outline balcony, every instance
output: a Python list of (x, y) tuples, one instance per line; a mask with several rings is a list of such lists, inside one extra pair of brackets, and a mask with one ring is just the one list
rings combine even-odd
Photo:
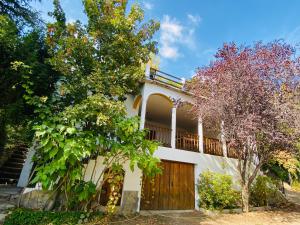
[[(159, 142), (161, 146), (166, 147), (171, 147), (171, 129), (161, 126), (155, 124), (150, 122), (146, 122), (145, 127), (148, 131), (147, 139), (150, 140), (154, 140)], [(199, 152), (199, 136), (196, 134), (191, 133), (182, 131), (178, 131), (177, 133), (176, 131), (176, 149), (184, 150), (189, 151), (195, 152)], [(222, 143), (217, 139), (204, 137), (204, 153), (207, 154), (215, 155), (219, 156), (223, 156)]]
[[(146, 82), (143, 88), (141, 98), (142, 99), (138, 109), (138, 113), (141, 117), (141, 129), (146, 128), (148, 131), (147, 138), (150, 140), (154, 140), (159, 142), (160, 146), (169, 148), (195, 152), (199, 152), (219, 156), (228, 155), (229, 157), (236, 158), (235, 150), (230, 149), (226, 152), (227, 148), (225, 149), (226, 144), (220, 140), (220, 130), (210, 128), (219, 127), (202, 121), (197, 115), (193, 109), (192, 104), (194, 103), (192, 97), (182, 92), (178, 92), (173, 88), (182, 89), (184, 87), (183, 82), (178, 81), (181, 79), (157, 70), (151, 69), (148, 78), (165, 85), (157, 85), (151, 82), (149, 83)], [(170, 90), (166, 85), (174, 87)]]
[(184, 88), (184, 80), (183, 80), (180, 78), (169, 74), (153, 68), (150, 68), (150, 73), (149, 78), (158, 82), (166, 85), (175, 88), (183, 90)]

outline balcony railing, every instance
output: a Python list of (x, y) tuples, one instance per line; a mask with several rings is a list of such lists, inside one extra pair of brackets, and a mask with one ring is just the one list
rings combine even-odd
[(183, 84), (182, 79), (172, 75), (166, 73), (153, 68), (150, 68), (150, 79), (155, 80), (159, 82), (179, 89), (183, 89), (184, 85)]
[(238, 158), (238, 154), (236, 149), (228, 147), (227, 148), (227, 157), (232, 158)]
[(158, 126), (154, 124), (147, 122), (145, 124), (145, 128), (148, 129), (148, 133), (147, 138), (149, 140), (155, 140), (159, 142), (165, 147), (171, 147), (171, 129), (169, 128)]
[[(146, 129), (147, 127), (148, 131), (147, 139), (151, 140), (155, 140), (161, 143), (162, 146), (167, 147), (171, 147), (171, 129), (151, 123), (152, 122), (147, 122), (145, 123), (145, 127)], [(177, 131), (176, 134), (176, 149), (180, 149), (189, 151), (198, 152), (199, 150), (199, 139), (197, 134), (189, 133), (190, 132)], [(223, 154), (222, 146), (221, 142), (217, 139), (209, 138), (204, 137), (204, 153), (214, 155), (222, 156)]]
[(223, 156), (223, 150), (221, 141), (218, 139), (216, 139), (204, 137), (204, 153), (213, 155), (222, 156)]
[(177, 149), (181, 149), (190, 151), (199, 152), (199, 139), (197, 134), (187, 133), (189, 132), (177, 132), (176, 135), (176, 147)]
[[(145, 128), (148, 129), (147, 140), (154, 140), (160, 142), (161, 145), (165, 147), (171, 147), (171, 129), (169, 128), (157, 125), (150, 122), (145, 122)], [(197, 134), (189, 133), (190, 132), (176, 131), (176, 149), (186, 150), (188, 151), (199, 152), (199, 139)], [(204, 153), (219, 156), (223, 156), (223, 150), (221, 141), (218, 139), (204, 137), (203, 140)], [(227, 146), (227, 157), (232, 158), (238, 158), (238, 155), (235, 149)]]

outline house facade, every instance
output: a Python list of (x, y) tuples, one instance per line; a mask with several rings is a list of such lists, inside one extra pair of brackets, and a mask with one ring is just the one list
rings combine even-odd
[[(125, 102), (128, 116), (140, 116), (140, 129), (148, 128), (148, 132), (147, 139), (158, 141), (160, 144), (154, 155), (161, 159), (162, 174), (158, 175), (152, 179), (143, 176), (142, 171), (137, 168), (132, 171), (129, 167), (129, 163), (124, 165), (124, 177), (120, 207), (126, 211), (137, 212), (141, 210), (191, 210), (198, 209), (198, 202), (200, 201), (196, 185), (200, 174), (206, 170), (228, 174), (233, 176), (237, 181), (238, 175), (236, 168), (237, 160), (235, 159), (234, 152), (227, 148), (226, 142), (220, 134), (215, 135), (208, 132), (205, 128), (205, 121), (192, 114), (191, 107), (194, 103), (193, 96), (184, 89), (184, 82), (180, 79), (176, 77), (148, 67), (146, 70), (146, 77), (141, 88), (140, 94), (133, 96), (129, 96)], [(98, 157), (85, 165), (85, 179), (96, 181), (103, 168), (102, 158)], [(21, 174), (18, 184), (18, 186), (25, 186), (28, 180), (28, 176), (31, 168), (30, 158), (33, 153), (29, 151), (27, 160)]]

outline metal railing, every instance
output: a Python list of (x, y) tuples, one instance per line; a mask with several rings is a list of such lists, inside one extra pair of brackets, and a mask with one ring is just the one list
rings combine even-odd
[(184, 85), (182, 79), (172, 75), (166, 73), (156, 69), (152, 68), (150, 68), (150, 79), (155, 80), (161, 83), (174, 87), (179, 89), (183, 89)]

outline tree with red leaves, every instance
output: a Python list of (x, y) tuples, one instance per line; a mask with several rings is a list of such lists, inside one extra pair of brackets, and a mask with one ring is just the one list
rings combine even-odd
[(298, 115), (300, 114), (295, 101), (295, 94), (299, 83), (300, 59), (295, 56), (295, 49), (291, 46), (279, 41), (276, 41), (268, 44), (258, 43), (251, 47), (239, 46), (233, 43), (224, 44), (223, 48), (219, 49), (215, 57), (216, 59), (209, 66), (198, 69), (197, 74), (190, 83), (190, 90), (195, 96), (196, 103), (194, 109), (204, 122), (210, 119), (218, 124), (222, 124), (222, 134), (228, 143), (228, 148), (235, 150), (238, 161), (237, 168), (239, 172), (241, 180), (242, 199), (243, 211), (248, 213), (249, 209), (249, 188), (260, 170), (261, 166), (269, 160), (279, 150), (294, 151), (293, 143), (298, 136), (300, 125), (294, 121), (299, 121)]

